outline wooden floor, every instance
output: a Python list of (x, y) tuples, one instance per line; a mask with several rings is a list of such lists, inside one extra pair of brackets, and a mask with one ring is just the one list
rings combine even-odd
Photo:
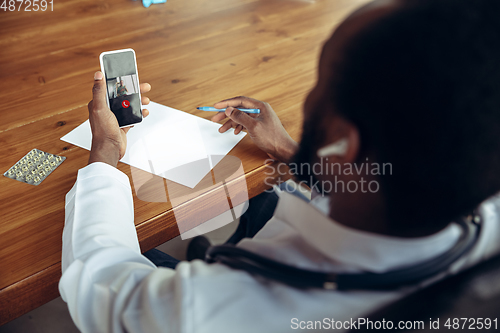
[[(302, 119), (301, 111), (304, 98), (313, 85), (316, 77), (315, 69), (321, 44), (345, 15), (368, 0), (327, 0), (309, 1), (287, 0), (169, 0), (166, 4), (154, 5), (147, 9), (138, 1), (122, 0), (78, 1), (54, 0), (54, 11), (38, 12), (0, 12), (0, 157), (1, 174), (33, 148), (68, 157), (66, 161), (39, 186), (35, 187), (0, 176), (0, 325), (57, 296), (57, 283), (60, 275), (61, 235), (64, 222), (64, 197), (75, 181), (77, 170), (86, 165), (89, 152), (58, 140), (89, 117), (85, 106), (90, 99), (94, 72), (99, 69), (98, 55), (103, 51), (132, 47), (136, 51), (139, 74), (142, 82), (150, 82), (153, 88), (149, 96), (153, 101), (207, 118), (212, 115), (193, 109), (200, 105), (210, 105), (219, 100), (239, 95), (246, 95), (269, 102), (277, 112), (286, 128), (294, 138), (299, 139)], [(137, 230), (144, 251), (179, 234), (170, 213), (172, 207), (165, 204), (144, 202), (134, 196)], [(266, 156), (254, 146), (248, 136), (230, 154), (242, 160), (251, 197), (263, 191), (263, 166)], [(119, 168), (130, 176), (130, 167), (120, 163)]]

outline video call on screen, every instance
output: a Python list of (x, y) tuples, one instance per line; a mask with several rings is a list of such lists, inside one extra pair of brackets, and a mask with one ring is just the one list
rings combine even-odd
[(107, 90), (111, 110), (116, 116), (120, 126), (124, 126), (139, 122), (142, 118), (140, 101), (139, 96), (140, 91), (135, 66), (135, 60), (133, 52), (122, 52), (103, 56), (103, 64), (106, 77)]

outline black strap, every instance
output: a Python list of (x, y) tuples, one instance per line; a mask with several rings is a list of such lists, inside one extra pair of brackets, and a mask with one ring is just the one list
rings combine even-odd
[(471, 250), (478, 240), (480, 232), (480, 219), (478, 215), (472, 215), (467, 218), (459, 219), (457, 223), (462, 229), (461, 236), (455, 245), (448, 251), (428, 261), (405, 268), (399, 269), (384, 273), (336, 274), (302, 269), (285, 264), (228, 244), (210, 247), (207, 252), (205, 260), (210, 263), (219, 262), (235, 269), (241, 269), (253, 274), (301, 288), (318, 288), (344, 290), (353, 289), (390, 290), (418, 283), (445, 271), (455, 262)]

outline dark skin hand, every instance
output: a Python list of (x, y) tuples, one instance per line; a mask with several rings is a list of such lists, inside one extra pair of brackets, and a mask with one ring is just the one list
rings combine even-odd
[[(94, 76), (93, 99), (88, 104), (89, 118), (92, 134), (92, 145), (88, 164), (96, 162), (104, 162), (116, 168), (118, 162), (124, 155), (126, 151), (127, 141), (126, 134), (133, 126), (120, 129), (117, 119), (107, 105), (106, 85), (101, 72), (96, 72)], [(140, 93), (146, 93), (151, 90), (151, 86), (147, 82), (140, 85)], [(150, 101), (148, 97), (142, 97), (142, 103), (147, 106)], [(148, 109), (143, 109), (143, 117), (147, 117), (149, 113)]]
[[(217, 122), (229, 117), (229, 120), (220, 127), (219, 132), (224, 133), (230, 128), (235, 128), (234, 134), (240, 133), (243, 129), (247, 129), (250, 136), (255, 144), (272, 158), (283, 162), (288, 163), (298, 149), (298, 145), (290, 136), (286, 131), (278, 117), (272, 108), (269, 104), (249, 97), (241, 96), (229, 99), (213, 104), (217, 108), (226, 108), (226, 112), (220, 112), (211, 118), (212, 121)], [(260, 114), (246, 114), (236, 108), (255, 108), (260, 109)]]

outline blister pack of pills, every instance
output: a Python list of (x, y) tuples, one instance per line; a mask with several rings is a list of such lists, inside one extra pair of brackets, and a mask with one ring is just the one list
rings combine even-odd
[(47, 153), (37, 149), (33, 149), (17, 162), (17, 163), (4, 173), (4, 176), (26, 183), (33, 185), (38, 185), (54, 170), (67, 158), (49, 153)]

